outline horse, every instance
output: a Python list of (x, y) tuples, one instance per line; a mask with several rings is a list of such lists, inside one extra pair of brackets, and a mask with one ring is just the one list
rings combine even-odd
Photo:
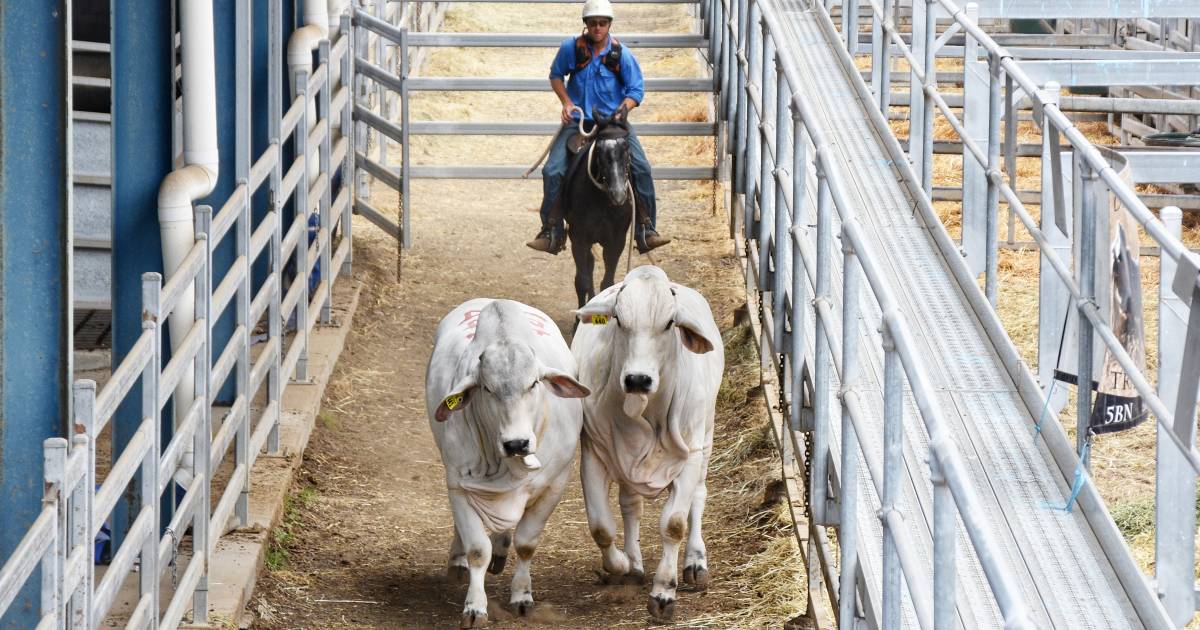
[(633, 219), (635, 199), (630, 173), (631, 161), (628, 140), (630, 129), (626, 110), (620, 109), (610, 117), (605, 117), (593, 110), (594, 127), (582, 135), (584, 142), (572, 158), (564, 183), (561, 198), (568, 236), (576, 269), (575, 286), (579, 307), (583, 307), (596, 294), (593, 277), (595, 261), (591, 246), (601, 244), (605, 269), (600, 290), (613, 286), (616, 271)]

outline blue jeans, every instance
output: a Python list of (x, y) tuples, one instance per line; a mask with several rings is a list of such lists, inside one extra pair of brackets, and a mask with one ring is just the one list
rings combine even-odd
[[(543, 227), (549, 226), (549, 208), (561, 191), (568, 164), (566, 144), (570, 136), (578, 130), (576, 125), (563, 126), (556, 136), (542, 171), (543, 183), (543, 199), (540, 210), (540, 214)], [(656, 202), (651, 167), (638, 138), (631, 127), (628, 138), (631, 161), (631, 175), (636, 193), (639, 213), (644, 213), (649, 219), (651, 227), (656, 226)]]

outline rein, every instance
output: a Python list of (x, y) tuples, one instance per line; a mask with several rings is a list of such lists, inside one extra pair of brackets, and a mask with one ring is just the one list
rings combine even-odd
[[(632, 185), (632, 179), (630, 175), (627, 179), (627, 189), (631, 202), (631, 218), (628, 241), (626, 249), (626, 274), (631, 270), (632, 251), (634, 247), (634, 232), (637, 222), (636, 193)], [(586, 166), (586, 171), (589, 179), (596, 188), (603, 191), (603, 185), (594, 176), (592, 172), (592, 159), (597, 140), (592, 140), (588, 150), (588, 154)], [(646, 251), (646, 255), (652, 263), (658, 265), (651, 253)], [(593, 128), (592, 133), (584, 136), (589, 138), (596, 133), (597, 128)], [(581, 134), (583, 133), (581, 122)]]

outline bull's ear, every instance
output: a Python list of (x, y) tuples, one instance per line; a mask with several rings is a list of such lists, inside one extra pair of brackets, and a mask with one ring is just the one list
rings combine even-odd
[(696, 329), (681, 322), (676, 324), (684, 347), (690, 351), (697, 354), (703, 354), (712, 351), (714, 348), (712, 343), (702, 334)]
[(583, 398), (591, 394), (590, 389), (568, 374), (551, 368), (545, 368), (540, 381), (549, 388), (552, 393), (561, 398)]
[(601, 325), (607, 325), (613, 323), (615, 318), (611, 302), (607, 301), (594, 301), (587, 304), (573, 313), (577, 316), (579, 322), (586, 324)]
[(435, 417), (438, 422), (445, 422), (453, 412), (461, 410), (469, 403), (477, 385), (473, 374), (460, 380), (443, 399), (436, 410)]

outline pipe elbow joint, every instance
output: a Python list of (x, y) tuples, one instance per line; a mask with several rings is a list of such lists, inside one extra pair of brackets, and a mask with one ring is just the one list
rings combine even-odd
[(294, 31), (288, 42), (287, 51), (287, 63), (294, 72), (297, 67), (311, 67), (312, 59), (312, 52), (317, 48), (320, 41), (328, 36), (326, 27), (322, 24), (314, 24), (310, 23)]
[(215, 164), (191, 164), (168, 174), (160, 185), (158, 197), (158, 214), (160, 223), (186, 222), (190, 225), (193, 219), (191, 203), (211, 193), (217, 183), (218, 171)]

